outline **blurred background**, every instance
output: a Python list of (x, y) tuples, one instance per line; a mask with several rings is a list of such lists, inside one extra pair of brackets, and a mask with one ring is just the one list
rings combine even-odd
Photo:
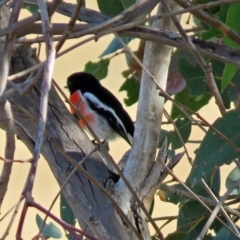
[[(85, 64), (89, 61), (97, 62), (101, 53), (104, 51), (108, 44), (112, 39), (114, 35), (110, 35), (100, 38), (97, 42), (93, 41), (89, 42), (57, 59), (55, 65), (53, 76), (54, 80), (63, 88), (66, 84), (66, 80), (69, 75), (75, 72), (84, 70)], [(59, 189), (59, 187), (50, 170), (45, 160), (40, 158), (33, 193), (33, 198), (47, 209), (50, 205)], [(19, 198), (24, 187), (29, 168), (29, 163), (14, 163), (9, 187), (3, 203), (1, 217), (13, 206), (15, 205)], [(108, 76), (101, 83), (117, 96), (123, 104), (123, 100), (126, 96), (125, 92), (117, 92), (125, 79), (121, 76), (121, 72), (127, 69), (125, 56), (120, 54), (112, 59), (110, 63)], [(43, 217), (43, 214), (34, 209), (29, 208), (23, 229), (23, 239), (30, 239), (38, 233), (38, 229), (36, 223), (36, 213)], [(172, 216), (177, 215), (178, 206), (168, 203), (162, 202), (156, 195), (153, 217)], [(124, 140), (118, 139), (110, 144), (110, 153), (117, 162), (129, 147)], [(185, 156), (183, 158), (174, 170), (175, 174), (184, 181), (188, 175), (190, 169), (190, 165)], [(220, 114), (214, 102), (209, 106), (204, 108), (200, 111), (202, 116), (207, 118), (211, 124)], [(32, 156), (25, 146), (18, 140), (16, 140), (17, 146), (16, 148), (15, 159), (28, 159)], [(176, 229), (176, 221), (175, 220), (162, 229), (164, 236)], [(5, 140), (5, 133), (0, 129), (0, 137), (1, 141), (0, 150), (0, 156), (4, 156)], [(11, 212), (4, 220), (0, 222), (0, 237), (10, 221)], [(7, 239), (15, 239), (16, 229), (20, 213), (18, 215)], [(196, 140), (202, 139), (203, 133), (195, 126), (191, 139)], [(137, 103), (131, 107), (125, 107), (135, 122), (136, 116)], [(68, 18), (58, 14), (54, 14), (53, 18), (53, 22), (68, 22)], [(86, 7), (98, 10), (95, 0), (90, 0), (86, 2)], [(194, 159), (194, 151), (197, 146), (193, 144), (188, 144), (187, 147), (192, 158)], [(82, 40), (68, 40), (64, 45), (62, 50)], [(59, 200), (52, 209), (53, 213), (59, 216)], [(138, 40), (135, 40), (130, 43), (130, 47), (134, 50), (138, 48)], [(45, 56), (44, 43), (41, 46), (41, 60), (45, 60)], [(30, 14), (27, 10), (22, 10), (20, 20)], [(232, 167), (229, 166), (224, 169), (224, 173), (226, 176)], [(170, 103), (166, 103), (166, 109), (170, 112)], [(188, 15), (183, 17), (182, 21), (184, 25)], [(160, 226), (164, 222), (156, 222)], [(2, 162), (0, 162), (0, 172), (2, 167)], [(192, 25), (185, 25), (187, 29)], [(64, 236), (63, 228), (60, 228)], [(63, 90), (68, 94), (67, 89)], [(48, 219), (48, 222), (53, 220)], [(61, 239), (67, 239), (64, 237)], [(75, 3), (75, 1), (70, 2)]]

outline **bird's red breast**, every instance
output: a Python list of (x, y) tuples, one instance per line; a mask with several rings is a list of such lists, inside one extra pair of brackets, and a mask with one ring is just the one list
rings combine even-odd
[[(82, 95), (80, 91), (78, 91), (80, 90), (76, 91), (72, 94), (70, 96), (70, 100), (72, 103), (77, 109), (80, 113), (90, 125), (94, 122), (94, 115), (89, 111), (88, 106), (88, 105), (85, 99)], [(83, 119), (80, 118), (79, 121), (79, 123), (82, 128), (86, 128), (87, 127), (83, 120)], [(71, 105), (70, 107), (72, 114), (75, 114), (76, 111), (75, 110)]]

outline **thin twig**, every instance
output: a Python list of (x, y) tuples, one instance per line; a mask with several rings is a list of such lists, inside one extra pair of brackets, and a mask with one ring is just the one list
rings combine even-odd
[[(169, 169), (167, 165), (163, 162), (163, 165), (164, 163), (166, 169), (170, 175), (184, 187), (187, 191), (190, 197), (191, 195), (192, 199), (198, 201), (208, 212), (212, 213), (212, 211), (207, 205), (207, 204), (200, 199), (198, 195), (193, 192), (185, 183), (180, 180), (181, 179), (176, 176), (177, 175), (173, 173), (171, 169)], [(228, 226), (217, 216), (216, 219), (224, 226), (230, 231), (234, 234), (236, 233)], [(182, 191), (178, 189), (177, 191)]]
[[(48, 93), (51, 87), (52, 75), (55, 57), (55, 50), (52, 38), (51, 29), (46, 5), (43, 1), (39, 0), (39, 4), (41, 11), (41, 17), (43, 26), (43, 30), (46, 41), (46, 45), (47, 49), (46, 51), (47, 55), (47, 60), (45, 64), (44, 71), (44, 75), (41, 88), (40, 111), (39, 125), (37, 139), (35, 145), (33, 157), (34, 161), (32, 165), (34, 171), (31, 173), (35, 174), (37, 163), (40, 153), (44, 135), (45, 128), (47, 120)], [(30, 190), (33, 183), (33, 178), (31, 178), (31, 181), (27, 185)]]
[[(222, 205), (221, 207), (221, 212), (228, 222), (231, 227), (235, 232), (235, 236), (239, 236), (239, 232), (237, 228), (233, 222), (224, 209)], [(205, 189), (208, 193), (215, 203), (215, 205), (219, 202), (217, 198), (209, 187), (203, 179), (200, 180), (202, 181), (200, 181)]]
[[(205, 134), (207, 131), (203, 126), (203, 124), (213, 130), (218, 136), (226, 141), (233, 149), (239, 153), (240, 153), (240, 148), (218, 130), (214, 127), (208, 122), (198, 113), (197, 113), (181, 104), (176, 101), (163, 89), (161, 87), (157, 82), (153, 75), (146, 69), (146, 68), (142, 63), (126, 44), (119, 38), (119, 40), (124, 46), (128, 51), (130, 55), (134, 58), (141, 68), (149, 75), (150, 79), (154, 82), (156, 86), (160, 91), (160, 95), (164, 97), (174, 103), (178, 109), (200, 128)], [(195, 119), (191, 116), (191, 114), (196, 115), (201, 121), (200, 123)]]
[(33, 207), (39, 210), (45, 214), (46, 214), (50, 217), (66, 230), (77, 240), (81, 240), (83, 238), (79, 236), (75, 233), (79, 233), (84, 236), (91, 240), (98, 240), (95, 237), (91, 236), (80, 229), (76, 228), (73, 226), (63, 221), (50, 212), (44, 208), (39, 204), (33, 200), (32, 200), (28, 203), (30, 207)]
[[(219, 201), (212, 212), (209, 218), (204, 227), (199, 235), (196, 239), (197, 240), (202, 240), (206, 234), (208, 230), (215, 218), (217, 218), (217, 215), (222, 206), (224, 202), (234, 189), (240, 185), (240, 179), (239, 179), (235, 181), (229, 189), (228, 187), (228, 189), (222, 197), (220, 197)], [(233, 234), (238, 238), (240, 238), (240, 237), (239, 233), (237, 236), (234, 232)], [(228, 229), (229, 231), (229, 228)]]
[(17, 214), (19, 210), (22, 200), (24, 199), (23, 196), (21, 196), (15, 207), (14, 210), (13, 214), (5, 231), (1, 239), (5, 239), (7, 235), (8, 235), (13, 224), (15, 219), (16, 219)]
[[(76, 166), (69, 175), (65, 181), (62, 185), (58, 192), (54, 198), (48, 210), (48, 212), (51, 212), (51, 210), (56, 202), (59, 196), (68, 182), (69, 182), (72, 177), (77, 170)], [(92, 151), (90, 151), (83, 159), (82, 158), (78, 164), (81, 165), (95, 152), (98, 150), (98, 146), (95, 146)], [(42, 226), (39, 232), (40, 235), (42, 231), (46, 222), (48, 215), (46, 214), (45, 218), (44, 218)]]
[[(73, 158), (63, 151), (62, 147), (52, 138), (48, 132), (46, 132), (47, 135), (49, 139), (49, 141), (51, 141), (53, 145), (56, 149), (58, 151), (74, 166), (81, 172), (91, 181), (95, 184), (97, 188), (107, 196), (114, 206), (119, 214), (126, 222), (132, 230), (136, 235), (138, 239), (142, 239), (135, 227), (123, 212), (122, 210), (112, 196), (103, 188), (101, 184), (97, 181), (81, 166), (76, 162)], [(20, 218), (20, 222), (18, 228), (17, 235), (21, 236), (20, 235), (20, 230), (22, 227), (26, 209), (26, 207), (24, 207)], [(34, 116), (24, 109), (19, 105), (15, 103), (17, 107), (18, 107), (25, 113), (35, 122), (37, 123), (37, 118), (36, 120)], [(55, 87), (56, 85), (58, 89), (62, 93), (66, 101), (74, 108), (76, 107), (69, 101), (69, 100), (60, 87), (55, 83)], [(103, 145), (101, 144), (103, 143), (99, 142), (99, 146)]]
[[(189, 192), (175, 187), (174, 186), (170, 186), (165, 183), (164, 183), (160, 185), (160, 189), (174, 194), (180, 197), (186, 198), (187, 199), (196, 200), (194, 196)], [(199, 195), (196, 194), (201, 201), (205, 203), (205, 204), (210, 206), (214, 206), (216, 205), (214, 201), (211, 199), (210, 198)], [(240, 212), (233, 209), (229, 207), (225, 204), (224, 203), (223, 207), (228, 213), (233, 215), (237, 217), (240, 217)]]
[[(208, 85), (212, 93), (215, 98), (217, 104), (222, 115), (226, 114), (226, 110), (223, 102), (215, 82), (212, 71), (211, 64), (209, 63), (207, 64), (202, 57), (184, 30), (176, 17), (177, 16), (172, 15), (171, 18), (176, 27), (183, 38), (186, 42), (188, 44), (189, 48), (204, 72), (206, 76)], [(165, 1), (166, 0), (162, 0), (162, 3), (168, 12), (171, 12), (170, 8), (168, 6)]]
[(18, 160), (6, 159), (0, 156), (0, 160), (4, 161), (6, 163), (28, 163), (32, 161), (31, 159), (23, 160)]
[(43, 71), (43, 67), (40, 67), (35, 74), (32, 71), (29, 77), (23, 82), (18, 84), (16, 84), (10, 81), (8, 83), (11, 88), (7, 90), (6, 91), (5, 95), (8, 97), (16, 92), (18, 92), (20, 95), (21, 96), (25, 93), (32, 87), (33, 87), (40, 78), (42, 75)]
[[(227, 36), (228, 38), (237, 43), (240, 44), (240, 37), (238, 33), (237, 33), (232, 29), (231, 29), (225, 24), (217, 18), (215, 17), (213, 17), (205, 12), (200, 8), (193, 8), (195, 9), (188, 12), (190, 12), (200, 20), (210, 25), (219, 30), (222, 34)], [(179, 5), (187, 10), (190, 9), (192, 9), (192, 5), (189, 1), (181, 0), (173, 0)], [(223, 4), (228, 4), (236, 2), (240, 2), (238, 0), (234, 1), (229, 1), (226, 0), (222, 1), (217, 1), (208, 3), (208, 6), (214, 7), (215, 6), (220, 6)], [(217, 5), (215, 4), (212, 3), (217, 3)]]
[[(13, 22), (13, 24), (12, 24), (7, 27), (3, 29), (1, 29), (0, 33), (0, 37), (7, 35), (11, 35), (16, 31), (24, 27), (28, 26), (41, 19), (41, 17), (39, 13), (37, 13), (29, 17), (25, 18), (22, 20)], [(51, 16), (54, 12), (59, 4), (59, 1), (61, 0), (56, 0), (58, 1), (55, 1), (48, 3), (49, 8), (49, 15)], [(16, 2), (21, 4), (22, 0), (20, 0)], [(15, 5), (15, 0), (14, 3)]]
[[(51, 87), (52, 76), (55, 57), (56, 51), (55, 53), (54, 43), (52, 39), (52, 34), (46, 2), (39, 0), (39, 5), (41, 17), (42, 27), (45, 39), (46, 45), (46, 53), (47, 59), (44, 68), (44, 74), (42, 82), (41, 90), (40, 105), (40, 114), (38, 126), (37, 138), (35, 144), (32, 160), (31, 166), (29, 172), (25, 187), (22, 194), (26, 199), (25, 205), (24, 205), (19, 224), (17, 231), (17, 235), (21, 238), (21, 234), (23, 225), (27, 211), (28, 207), (28, 203), (32, 200), (32, 190), (36, 172), (37, 168), (38, 161), (44, 137), (44, 134), (47, 120), (48, 98), (49, 91)], [(59, 0), (55, 0), (52, 4), (54, 10), (59, 2)]]
[(190, 155), (185, 144), (183, 139), (180, 133), (178, 128), (177, 127), (175, 123), (171, 117), (166, 110), (167, 109), (164, 109), (164, 113), (167, 119), (169, 119), (169, 120), (173, 125), (178, 137), (184, 149), (187, 156), (188, 160), (191, 166), (193, 163), (192, 157), (190, 157)]
[[(84, 118), (82, 115), (81, 118), (85, 123), (88, 128), (89, 131), (97, 142), (101, 150), (101, 152), (105, 158), (106, 159), (112, 164), (114, 168), (117, 172), (121, 178), (132, 195), (134, 199), (139, 205), (140, 208), (142, 209), (146, 216), (150, 221), (157, 233), (160, 234), (158, 230), (157, 231), (158, 228), (155, 222), (153, 221), (151, 221), (151, 217), (149, 213), (142, 202), (139, 198), (129, 182), (124, 175), (121, 170), (109, 154), (103, 146), (101, 141), (99, 140), (97, 136), (91, 128), (88, 123)], [(61, 95), (65, 98), (65, 101), (71, 105), (77, 112), (77, 113), (81, 115), (81, 114), (78, 110), (69, 100), (62, 90), (58, 85), (54, 83), (55, 87), (57, 87), (58, 91), (60, 91)]]
[[(13, 116), (10, 103), (9, 102), (4, 95), (7, 85), (7, 78), (9, 73), (10, 65), (10, 61), (14, 47), (15, 41), (15, 33), (6, 36), (7, 41), (4, 46), (3, 53), (1, 57), (0, 70), (0, 101), (2, 113), (4, 117), (4, 121), (6, 132), (6, 140), (5, 155), (5, 159), (14, 159), (15, 145), (14, 123)], [(4, 163), (0, 177), (0, 213), (1, 211), (1, 205), (8, 187), (8, 184), (10, 177), (12, 167), (12, 163)], [(8, 26), (10, 26), (14, 23), (17, 22), (21, 8), (22, 0), (14, 1), (12, 11), (10, 17)]]
[(179, 217), (177, 216), (166, 216), (162, 217), (157, 217), (152, 219), (155, 221), (160, 221), (172, 219), (173, 220), (175, 220)]
[[(12, 81), (16, 79), (24, 76), (34, 71), (39, 69), (40, 68), (45, 64), (46, 64), (46, 61), (45, 61), (38, 63), (31, 67), (18, 73), (12, 75), (8, 77), (8, 81)], [(68, 48), (57, 54), (56, 59), (59, 57), (60, 57), (77, 47), (78, 47), (92, 40), (95, 40), (95, 36), (91, 37), (90, 37)]]
[(70, 156), (62, 150), (61, 146), (51, 137), (49, 137), (54, 146), (68, 161), (89, 179), (92, 183), (98, 187), (100, 191), (104, 193), (112, 203), (115, 208), (120, 215), (126, 222), (133, 231), (138, 239), (142, 239), (142, 237), (138, 232), (135, 227), (128, 218), (117, 203), (114, 199), (110, 194), (109, 192), (105, 190), (101, 184), (93, 177), (80, 165)]
[(77, 19), (78, 19), (79, 14), (81, 7), (83, 4), (83, 0), (79, 0), (77, 3), (77, 7), (76, 7), (74, 12), (71, 18), (63, 35), (59, 41), (56, 46), (56, 52), (58, 53), (68, 36), (70, 35), (73, 28)]

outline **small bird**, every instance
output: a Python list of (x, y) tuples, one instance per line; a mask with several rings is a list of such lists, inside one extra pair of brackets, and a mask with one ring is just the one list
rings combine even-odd
[[(84, 72), (78, 72), (69, 76), (67, 80), (67, 87), (70, 91), (70, 100), (75, 106), (88, 123), (91, 128), (98, 137), (100, 139), (107, 141), (111, 140), (119, 136), (123, 137), (131, 146), (134, 130), (134, 125), (130, 117), (116, 97), (108, 90), (102, 86), (97, 78), (91, 74)], [(79, 119), (79, 123), (84, 130), (87, 127), (82, 119)], [(71, 107), (71, 112), (75, 115), (75, 109)]]

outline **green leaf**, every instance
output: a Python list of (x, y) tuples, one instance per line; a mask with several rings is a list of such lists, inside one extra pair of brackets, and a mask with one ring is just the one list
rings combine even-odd
[(181, 58), (178, 65), (180, 74), (183, 76), (187, 84), (187, 89), (189, 90), (190, 96), (195, 97), (204, 94), (206, 91), (206, 79), (205, 75), (203, 71), (199, 65), (194, 66), (190, 64), (187, 60), (183, 58), (182, 60)]
[(121, 0), (97, 0), (98, 6), (100, 11), (105, 14), (109, 16), (114, 16), (121, 12), (125, 9)]
[[(178, 231), (182, 231), (186, 233), (184, 240), (189, 240), (196, 239), (196, 238), (202, 229), (205, 224), (207, 220), (207, 211), (198, 201), (192, 200), (187, 200), (189, 201), (182, 202), (180, 205), (178, 217)], [(220, 170), (216, 169), (211, 175), (209, 174), (206, 180), (206, 183), (218, 198), (219, 194), (221, 181), (220, 180)], [(206, 190), (202, 185), (203, 184), (196, 184), (192, 190), (193, 192), (201, 196), (209, 196), (208, 192)], [(210, 229), (214, 228), (215, 227), (219, 227), (216, 225), (217, 221), (216, 219), (210, 227)], [(207, 235), (209, 236), (205, 238), (207, 239), (212, 239), (212, 235)], [(186, 182), (187, 186), (191, 187), (189, 181)]]
[[(231, 4), (230, 5), (227, 13), (226, 24), (227, 26), (233, 30), (238, 33), (240, 33), (240, 20), (239, 15), (240, 3), (233, 3)], [(225, 89), (232, 79), (238, 68), (235, 66), (231, 64), (227, 64), (226, 62), (225, 67), (222, 77), (222, 82), (221, 91), (223, 91)], [(239, 44), (230, 39), (225, 35), (223, 39), (223, 43), (231, 47), (236, 49), (240, 49), (240, 48)]]
[(73, 226), (75, 226), (76, 220), (73, 212), (65, 198), (61, 192), (60, 197), (60, 215), (62, 220), (68, 223)]
[(114, 16), (118, 14), (124, 10), (129, 7), (137, 1), (135, 0), (97, 0), (98, 6), (100, 11), (105, 14), (109, 16)]
[(226, 63), (225, 66), (224, 71), (222, 77), (221, 91), (224, 91), (225, 89), (231, 81), (236, 72), (237, 72), (238, 68), (235, 66), (231, 64)]
[(31, 4), (23, 3), (23, 4), (22, 8), (27, 10), (33, 15), (36, 13), (38, 13), (38, 6), (33, 5)]
[(185, 239), (185, 237), (187, 234), (185, 232), (177, 231), (176, 232), (168, 234), (166, 238), (164, 239), (167, 240), (181, 240)]
[[(202, 33), (201, 36), (204, 40), (208, 40), (212, 38), (219, 38), (223, 35), (222, 34), (219, 30), (214, 27), (212, 27), (210, 26), (209, 30)], [(224, 4), (225, 5), (221, 5), (220, 11), (215, 15), (221, 22), (225, 23), (226, 21), (228, 10), (230, 5)], [(204, 27), (204, 24), (206, 24), (206, 23), (202, 23)]]
[[(230, 28), (235, 31), (235, 32), (240, 33), (240, 22), (239, 15), (240, 3), (231, 3), (229, 7), (227, 12), (227, 16), (225, 24)], [(223, 43), (228, 45), (234, 48), (240, 49), (240, 46), (234, 41), (230, 39), (225, 35), (223, 39)]]
[[(185, 216), (186, 212), (185, 211), (187, 209), (183, 209), (184, 211), (180, 208), (178, 217), (177, 226), (178, 231), (185, 232), (186, 236), (185, 234), (184, 240), (191, 240), (196, 239), (199, 234), (204, 226), (207, 220), (205, 218), (201, 218), (191, 219), (186, 217), (188, 216)], [(199, 210), (196, 209), (192, 209), (194, 212)], [(197, 209), (200, 206), (196, 206)]]
[(149, 210), (149, 213), (151, 217), (154, 209), (155, 202), (153, 197), (153, 200), (151, 204), (151, 206)]
[(138, 100), (139, 92), (140, 88), (140, 84), (135, 81), (134, 77), (130, 77), (132, 78), (127, 78), (125, 82), (122, 85), (119, 90), (120, 91), (126, 91), (127, 93), (127, 98), (124, 99), (124, 103), (128, 106), (130, 106), (137, 102)]
[[(212, 95), (206, 83), (206, 78), (204, 73), (201, 68), (196, 62), (196, 60), (192, 58), (192, 56), (186, 53), (180, 51), (174, 54), (174, 58), (180, 58), (178, 65), (178, 69), (180, 73), (184, 78), (186, 82), (189, 93), (185, 90), (179, 93), (175, 96), (175, 100), (189, 108), (194, 111), (198, 111), (202, 107), (208, 103)], [(219, 85), (225, 64), (218, 61), (212, 60), (211, 62), (213, 75), (216, 81), (217, 85)], [(181, 115), (180, 109), (179, 111), (176, 106), (173, 106), (171, 116), (174, 119)], [(227, 96), (226, 92), (221, 96), (224, 97), (224, 103), (227, 107), (229, 104), (229, 100)]]
[(207, 211), (205, 207), (204, 207), (198, 202), (194, 200), (190, 200), (183, 204), (180, 209), (182, 216), (183, 214), (184, 219), (192, 219), (203, 216)]
[[(215, 14), (219, 12), (220, 10), (219, 6), (215, 6), (215, 7), (204, 9), (204, 11), (211, 14)], [(199, 4), (205, 4), (211, 2), (215, 2), (219, 0), (194, 0), (195, 5), (196, 3)]]
[(214, 60), (211, 61), (212, 65), (212, 69), (216, 84), (219, 92), (220, 92), (222, 100), (223, 100), (224, 105), (226, 109), (230, 109), (230, 103), (229, 94), (230, 86), (224, 89), (224, 91), (221, 91), (221, 83), (222, 85), (221, 77), (223, 73), (225, 66), (225, 64), (221, 62)]
[[(185, 89), (179, 93), (175, 95), (174, 100), (182, 104), (195, 112), (202, 108), (203, 106), (207, 105), (212, 96), (210, 93), (206, 93), (203, 95), (196, 97), (192, 97), (189, 93), (187, 89)], [(179, 117), (184, 115), (182, 113), (174, 104), (171, 111), (171, 115), (172, 119), (175, 119)]]
[[(186, 82), (187, 86), (187, 88), (189, 91), (190, 96), (194, 97), (205, 94), (207, 92), (205, 91), (210, 91), (206, 83), (206, 78), (205, 74), (199, 64), (198, 64), (193, 61), (188, 57), (187, 59), (183, 58), (179, 60), (178, 67), (178, 69), (180, 73), (184, 78)], [(211, 61), (213, 75), (216, 80), (221, 78), (223, 71), (225, 65), (222, 63), (218, 61), (214, 60)]]
[(86, 63), (85, 67), (84, 72), (90, 73), (92, 74), (100, 80), (105, 79), (108, 73), (108, 68), (110, 61), (110, 59), (101, 59), (101, 60), (95, 63), (94, 63), (90, 61)]
[[(116, 52), (118, 50), (123, 48), (123, 46), (115, 36), (114, 38), (100, 56), (100, 58), (112, 53)], [(128, 44), (133, 38), (131, 37), (121, 37), (121, 39), (122, 39), (124, 43)]]
[[(214, 238), (214, 240), (235, 240), (239, 239), (230, 232), (229, 231), (229, 230), (224, 227), (223, 226), (219, 232), (218, 232)], [(238, 230), (239, 232), (240, 230), (240, 228), (237, 226), (236, 226)]]
[[(42, 235), (46, 237), (51, 237), (57, 239), (58, 239), (62, 238), (62, 234), (60, 230), (57, 226), (50, 222), (49, 224), (45, 224), (42, 231)], [(39, 230), (41, 229), (43, 224), (43, 219), (39, 216), (41, 215), (36, 214), (36, 222)]]
[[(236, 166), (229, 174), (227, 177), (225, 185), (228, 190), (239, 178), (240, 180), (240, 171), (238, 167)], [(240, 194), (240, 186), (238, 186), (238, 187), (234, 189), (231, 193), (232, 194)]]
[[(220, 230), (222, 227), (223, 226), (221, 222), (215, 219), (215, 220), (210, 228), (212, 230), (217, 234)], [(221, 214), (219, 214), (219, 218), (226, 224), (228, 224), (228, 220)]]
[[(178, 130), (181, 136), (184, 143), (186, 143), (189, 138), (189, 137), (191, 133), (191, 121), (186, 117), (179, 117), (176, 121), (175, 123)], [(183, 145), (179, 138), (176, 129), (168, 134), (168, 139), (171, 143), (172, 145), (172, 149), (174, 150), (182, 147)]]
[[(192, 221), (197, 218), (200, 217), (204, 217), (204, 216), (207, 212), (206, 208), (201, 205), (198, 201), (194, 200), (190, 200), (185, 203), (181, 205), (180, 211), (183, 216), (185, 219), (189, 219)], [(216, 196), (219, 196), (220, 186), (221, 185), (220, 170), (216, 169), (213, 173), (208, 175), (205, 181), (206, 183)], [(192, 190), (195, 194), (196, 194), (207, 197), (209, 196), (209, 194), (206, 190), (202, 185), (203, 184), (196, 184)], [(191, 189), (191, 182), (187, 181), (186, 183)]]
[(135, 3), (137, 1), (135, 0), (122, 0), (122, 3), (125, 9), (129, 7)]
[[(215, 169), (220, 166), (224, 164), (230, 164), (233, 160), (235, 158), (239, 157), (239, 153), (236, 152), (226, 141), (221, 138), (214, 132), (210, 129), (205, 136), (201, 144), (199, 149), (196, 154), (192, 169), (188, 178), (188, 182), (190, 182), (194, 186), (201, 178), (206, 179), (207, 175)], [(240, 114), (240, 109), (234, 110), (228, 112), (222, 117), (218, 119), (213, 123), (213, 127), (219, 131), (232, 142), (240, 148), (240, 120), (239, 122)]]
[[(208, 175), (205, 180), (206, 183), (216, 196), (219, 196), (220, 189), (221, 183), (220, 171), (219, 168), (211, 172), (211, 174), (208, 174)], [(209, 197), (209, 193), (206, 190), (204, 186), (203, 187), (201, 183), (197, 184), (192, 188), (191, 187), (191, 182), (187, 179), (186, 183), (192, 190), (193, 191), (197, 194), (205, 197)]]
[(228, 93), (230, 101), (234, 101), (238, 99), (239, 92), (240, 86), (240, 68), (236, 73), (232, 79), (232, 84), (234, 85), (230, 87)]

